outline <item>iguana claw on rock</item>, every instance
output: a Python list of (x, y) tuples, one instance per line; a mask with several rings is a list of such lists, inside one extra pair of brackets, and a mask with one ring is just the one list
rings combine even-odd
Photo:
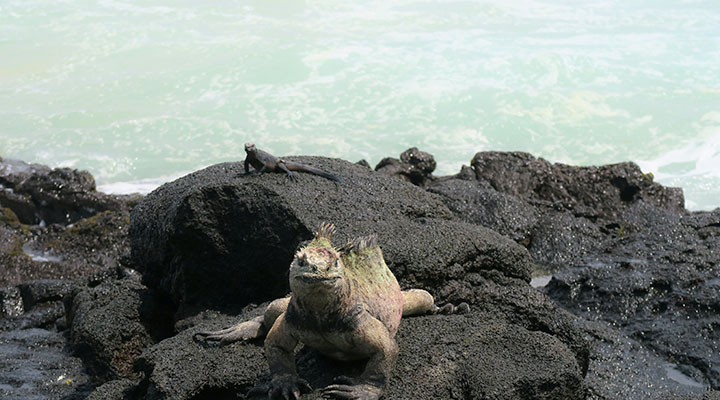
[(225, 343), (256, 338), (266, 334), (265, 351), (272, 377), (268, 386), (254, 388), (250, 394), (263, 393), (274, 399), (297, 399), (301, 393), (311, 390), (307, 383), (297, 375), (294, 351), (300, 342), (330, 357), (341, 360), (368, 359), (365, 370), (358, 378), (339, 377), (335, 383), (323, 389), (323, 397), (374, 400), (379, 398), (390, 376), (398, 354), (395, 338), (402, 316), (420, 315), (431, 313), (460, 313), (469, 311), (468, 305), (436, 307), (432, 296), (427, 291), (419, 289), (401, 291), (396, 279), (385, 263), (375, 236), (359, 238), (339, 248), (333, 247), (330, 240), (335, 230), (334, 225), (322, 224), (315, 237), (309, 244), (297, 252), (289, 271), (291, 296), (271, 302), (263, 315), (221, 331), (197, 333), (208, 341)]
[(257, 149), (253, 143), (245, 143), (246, 158), (244, 164), (245, 174), (251, 174), (249, 166), (253, 166), (255, 174), (261, 174), (265, 172), (285, 172), (291, 180), (296, 180), (298, 176), (292, 171), (305, 172), (317, 175), (341, 183), (341, 179), (337, 176), (328, 172), (309, 166), (280, 159), (264, 151)]

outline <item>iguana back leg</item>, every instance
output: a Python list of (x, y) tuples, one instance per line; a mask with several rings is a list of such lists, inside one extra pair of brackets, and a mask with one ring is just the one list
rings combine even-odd
[(402, 316), (405, 317), (410, 316), (441, 313), (442, 314), (460, 314), (469, 312), (469, 305), (466, 303), (461, 303), (456, 306), (449, 303), (441, 307), (439, 307), (435, 304), (433, 296), (427, 291), (420, 289), (411, 289), (402, 292), (403, 298), (403, 311)]
[(291, 297), (284, 297), (286, 298), (277, 299), (270, 303), (263, 314), (250, 320), (241, 322), (231, 327), (216, 331), (202, 331), (195, 334), (195, 337), (199, 337), (204, 339), (208, 342), (212, 342), (224, 345), (238, 341), (245, 341), (265, 336), (274, 323), (278, 316), (285, 312)]
[(293, 181), (297, 181), (297, 175), (286, 166), (284, 161), (281, 158), (277, 163), (277, 167), (286, 173), (289, 179)]

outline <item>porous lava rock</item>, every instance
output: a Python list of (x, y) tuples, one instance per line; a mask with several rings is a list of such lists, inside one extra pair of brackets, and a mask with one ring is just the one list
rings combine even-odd
[[(426, 390), (451, 399), (466, 396), (535, 396), (545, 398), (582, 398), (585, 390), (581, 380), (588, 368), (588, 344), (573, 323), (573, 317), (528, 285), (533, 265), (525, 248), (489, 229), (455, 219), (440, 197), (413, 185), (344, 161), (315, 157), (289, 158), (337, 174), (344, 180), (340, 184), (312, 175), (300, 174), (295, 183), (282, 174), (243, 176), (241, 163), (217, 164), (162, 186), (139, 202), (131, 217), (132, 264), (141, 271), (147, 286), (169, 296), (178, 307), (176, 318), (186, 317), (206, 308), (226, 310), (281, 297), (287, 293), (287, 269), (297, 247), (310, 238), (320, 222), (334, 222), (338, 232), (335, 241), (338, 245), (353, 237), (376, 233), (387, 263), (404, 288), (418, 287), (430, 290), (440, 302), (468, 301), (475, 311), (467, 316), (433, 316), (405, 320), (398, 338), (401, 349), (400, 371), (420, 370), (425, 372), (405, 381), (401, 372), (389, 386), (388, 398), (404, 398), (402, 392), (422, 393)], [(199, 398), (244, 390), (267, 379), (262, 351), (250, 342), (207, 351), (201, 343), (191, 342), (193, 332), (209, 328), (202, 320), (195, 325), (180, 323), (186, 330), (147, 349), (135, 364), (146, 376), (147, 398)], [(325, 359), (307, 349), (298, 354), (298, 367), (318, 388), (327, 384), (338, 369), (358, 370), (358, 364), (339, 364)], [(193, 359), (193, 367), (180, 365), (179, 359)], [(231, 324), (227, 321), (213, 325), (214, 330)], [(187, 386), (174, 383), (180, 375)], [(427, 345), (432, 343), (434, 350), (428, 354)], [(237, 320), (250, 317), (243, 312)]]
[(401, 153), (400, 159), (388, 157), (382, 159), (375, 167), (375, 171), (388, 175), (397, 177), (419, 186), (424, 186), (434, 179), (432, 173), (436, 167), (436, 162), (433, 156), (427, 152), (421, 151), (415, 146)]
[[(531, 398), (560, 399), (581, 399), (585, 397), (582, 372), (572, 351), (558, 338), (543, 332), (527, 329), (506, 320), (507, 314), (474, 311), (466, 315), (413, 317), (403, 320), (397, 337), (400, 352), (394, 375), (388, 383), (385, 398), (392, 399), (440, 398), (447, 399), (485, 398), (504, 399)], [(246, 393), (252, 386), (266, 384), (270, 378), (263, 354), (262, 340), (217, 347), (193, 340), (194, 333), (204, 329), (217, 329), (231, 323), (232, 318), (207, 312), (195, 320), (197, 325), (148, 349), (138, 358), (137, 367), (145, 373), (146, 400), (178, 399), (230, 398)], [(297, 354), (298, 373), (317, 389), (301, 398), (318, 400), (322, 398), (320, 389), (332, 383), (337, 375), (359, 375), (365, 362), (340, 362), (329, 359), (311, 349), (303, 348)], [(238, 316), (239, 321), (258, 314), (262, 307), (252, 307)]]
[(138, 275), (129, 275), (121, 279), (108, 279), (94, 287), (76, 288), (71, 296), (66, 297), (67, 321), (70, 328), (70, 341), (75, 353), (84, 360), (90, 373), (103, 381), (121, 378), (138, 378), (132, 367), (134, 360), (146, 348), (171, 334), (172, 322), (169, 318), (170, 312), (163, 308), (162, 301), (156, 299), (153, 293), (141, 284)]
[(627, 162), (598, 166), (581, 167), (549, 162), (526, 153), (516, 152), (479, 152), (473, 158), (471, 164), (478, 180), (486, 182), (499, 192), (509, 194), (535, 204), (549, 204), (555, 207), (570, 210), (576, 215), (582, 215), (588, 218), (599, 218), (612, 219), (621, 211), (641, 200), (656, 207), (677, 212), (684, 212), (684, 200), (681, 189), (665, 187), (654, 182), (652, 175), (643, 173), (635, 163)]
[[(439, 194), (458, 219), (491, 227), (527, 247), (540, 273), (554, 275), (548, 286), (542, 290), (574, 314), (615, 326), (630, 339), (674, 365), (693, 391), (704, 385), (716, 389), (720, 387), (718, 335), (720, 286), (718, 282), (720, 259), (720, 209), (710, 212), (687, 212), (680, 189), (664, 187), (652, 181), (652, 174), (644, 173), (632, 162), (593, 167), (578, 167), (551, 163), (524, 153), (481, 152), (476, 154), (470, 167), (464, 167), (457, 175), (439, 178), (427, 187), (429, 191)], [(642, 352), (624, 351), (625, 364), (632, 365)], [(594, 349), (606, 348), (595, 343)], [(608, 363), (611, 358), (598, 357)]]
[(146, 196), (133, 211), (130, 230), (133, 263), (140, 270), (147, 285), (169, 295), (180, 307), (180, 314), (188, 315), (207, 305), (224, 306), (231, 302), (240, 305), (282, 297), (288, 290), (287, 269), (299, 244), (309, 239), (321, 222), (334, 222), (338, 232), (335, 242), (339, 245), (353, 237), (376, 234), (389, 266), (404, 287), (418, 286), (440, 293), (448, 284), (448, 279), (462, 279), (465, 273), (483, 270), (497, 270), (508, 276), (529, 281), (532, 264), (524, 248), (488, 229), (453, 220), (453, 215), (438, 197), (414, 186), (341, 160), (312, 157), (290, 158), (342, 176), (341, 184), (308, 174), (299, 174), (298, 182), (292, 182), (283, 174), (266, 174), (259, 176), (241, 176), (242, 165), (238, 163), (218, 164), (166, 184)]
[(95, 180), (89, 172), (65, 168), (57, 168), (53, 169), (43, 165), (35, 164), (29, 164), (19, 160), (5, 159), (0, 158), (0, 204), (13, 210), (21, 222), (27, 224), (37, 224), (43, 221), (48, 224), (53, 223), (60, 223), (67, 224), (85, 218), (90, 217), (101, 211), (120, 210), (123, 206), (123, 201), (116, 196), (109, 195), (96, 191)]

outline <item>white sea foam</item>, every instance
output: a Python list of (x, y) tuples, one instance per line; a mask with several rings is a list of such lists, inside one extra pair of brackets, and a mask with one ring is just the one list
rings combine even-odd
[(646, 172), (652, 172), (658, 182), (665, 185), (682, 187), (685, 191), (686, 207), (695, 210), (712, 210), (720, 205), (720, 154), (720, 127), (710, 127), (702, 130), (704, 134), (703, 137), (681, 141), (678, 148), (667, 151), (652, 159), (638, 161), (639, 166)]
[(149, 6), (138, 0), (102, 1), (75, 8), (72, 2), (6, 0), (0, 18), (0, 153), (3, 157), (90, 170), (104, 190), (118, 192), (147, 191), (169, 178), (216, 162), (243, 159), (242, 143), (252, 141), (274, 154), (316, 154), (374, 163), (415, 146), (436, 156), (439, 174), (453, 174), (479, 150), (526, 151), (553, 161), (585, 165), (637, 160), (662, 183), (683, 186), (689, 206), (706, 209), (720, 205), (720, 182), (717, 151), (719, 139), (712, 130), (720, 125), (720, 54), (717, 50), (717, 27), (720, 22), (720, 3), (713, 0), (644, 4), (614, 0), (570, 4), (564, 0), (531, 0), (470, 2), (463, 0), (411, 0), (355, 2), (270, 0), (222, 1), (210, 5), (164, 0)]
[(123, 182), (117, 182), (101, 184), (97, 185), (97, 190), (109, 194), (123, 195), (128, 194), (147, 194), (154, 190), (163, 184), (174, 180), (186, 174), (176, 174), (178, 175), (173, 175), (156, 178), (150, 178), (133, 181)]
[(650, 171), (659, 179), (696, 177), (700, 176), (720, 178), (720, 127), (703, 130), (703, 137), (686, 140), (679, 147), (663, 153), (657, 157), (650, 160), (641, 160), (637, 162), (643, 170)]

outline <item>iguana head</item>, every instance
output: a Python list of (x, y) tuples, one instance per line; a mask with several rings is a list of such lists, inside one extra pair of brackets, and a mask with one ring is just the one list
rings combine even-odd
[(247, 143), (245, 143), (245, 151), (249, 153), (252, 152), (256, 151), (256, 148), (254, 144), (249, 142)]
[(289, 275), (291, 291), (298, 296), (307, 293), (315, 293), (321, 291), (336, 291), (345, 285), (344, 275), (343, 271), (344, 267), (339, 252), (330, 244), (330, 237), (334, 231), (334, 225), (323, 224), (313, 240), (305, 247), (298, 251), (290, 267)]

